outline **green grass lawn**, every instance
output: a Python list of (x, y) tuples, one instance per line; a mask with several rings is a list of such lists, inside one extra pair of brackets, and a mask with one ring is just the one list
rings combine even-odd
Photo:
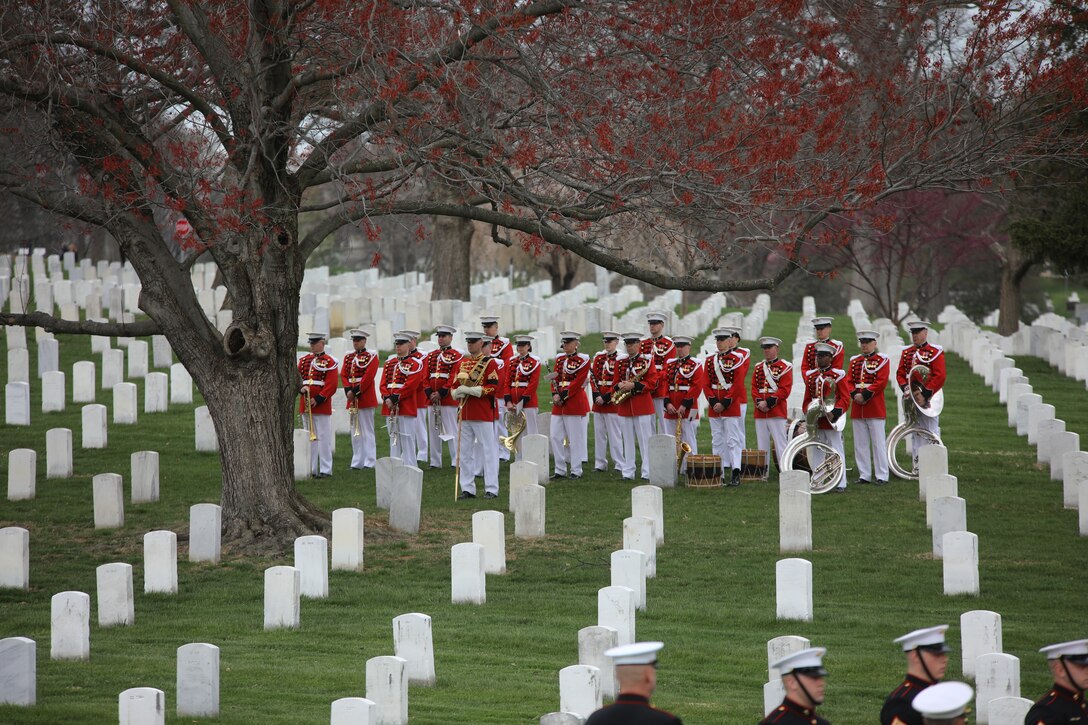
[[(593, 474), (548, 486), (548, 537), (531, 541), (513, 539), (513, 516), (507, 515), (508, 575), (488, 577), (486, 606), (450, 605), (450, 546), (471, 539), (471, 514), (493, 502), (453, 502), (453, 470), (425, 471), (422, 529), (417, 537), (391, 532), (374, 502), (374, 473), (349, 471), (350, 441), (339, 436), (332, 479), (300, 483), (301, 491), (326, 509), (355, 506), (367, 513), (366, 569), (364, 573), (331, 572), (329, 599), (303, 600), (300, 631), (262, 632), (263, 570), (293, 557), (257, 558), (229, 553), (219, 566), (187, 562), (188, 506), (218, 499), (220, 472), (217, 455), (194, 453), (193, 406), (172, 406), (169, 414), (141, 415), (138, 428), (109, 425), (110, 448), (100, 452), (79, 449), (79, 407), (44, 416), (34, 391), (31, 428), (0, 427), (0, 478), (7, 473), (7, 451), (24, 446), (38, 449), (38, 496), (33, 501), (0, 501), (0, 526), (24, 526), (31, 534), (31, 591), (0, 591), (0, 637), (24, 635), (38, 642), (38, 706), (28, 709), (0, 706), (0, 723), (115, 723), (120, 691), (148, 685), (166, 691), (168, 722), (190, 722), (174, 716), (176, 647), (191, 642), (210, 642), (221, 647), (221, 723), (327, 723), (332, 699), (365, 695), (365, 660), (393, 653), (392, 617), (415, 610), (432, 616), (438, 686), (409, 692), (411, 723), (535, 723), (539, 715), (558, 709), (558, 671), (577, 662), (577, 630), (596, 623), (596, 590), (609, 584), (609, 554), (622, 545), (622, 519), (630, 514), (630, 487), (613, 474)], [(979, 536), (981, 596), (943, 596), (941, 563), (930, 557), (930, 536), (915, 484), (897, 481), (886, 487), (852, 486), (847, 494), (817, 497), (813, 502), (814, 623), (776, 622), (774, 568), (777, 559), (777, 482), (751, 483), (736, 489), (664, 491), (666, 543), (659, 548), (657, 576), (647, 586), (648, 610), (637, 617), (638, 637), (664, 640), (656, 702), (691, 724), (754, 723), (761, 718), (767, 639), (784, 634), (802, 635), (829, 649), (826, 717), (839, 725), (875, 722), (883, 697), (899, 682), (906, 665), (892, 638), (918, 627), (948, 622), (955, 646), (948, 676), (959, 677), (959, 614), (970, 609), (991, 609), (1003, 616), (1005, 651), (1021, 658), (1022, 695), (1035, 699), (1049, 683), (1038, 646), (1087, 635), (1083, 606), (1088, 594), (1088, 540), (1077, 537), (1075, 512), (1062, 510), (1061, 486), (1035, 465), (1035, 451), (1006, 426), (1004, 408), (961, 359), (951, 356), (942, 430), (961, 495), (968, 500), (968, 528)], [(137, 619), (132, 627), (100, 629), (92, 602), (91, 660), (83, 664), (49, 660), (50, 596), (69, 589), (95, 594), (95, 567), (115, 560), (133, 564)], [(93, 530), (90, 479), (99, 472), (121, 472), (128, 488), (130, 453), (146, 449), (160, 452), (161, 501), (127, 507), (124, 529)], [(142, 535), (157, 528), (179, 532), (179, 595), (142, 594)], [(54, 426), (74, 429), (75, 477), (45, 481), (44, 433)], [(61, 336), (62, 369), (70, 375), (73, 361), (91, 358), (87, 339)], [(792, 341), (798, 315), (772, 312), (764, 332)], [(1077, 399), (1037, 387), (1076, 431)], [(838, 318), (835, 333), (852, 353), (856, 346), (846, 317)], [(498, 509), (506, 510), (508, 472), (503, 466)], [(709, 428), (702, 425), (699, 445), (709, 450)], [(597, 348), (588, 337), (583, 352)]]

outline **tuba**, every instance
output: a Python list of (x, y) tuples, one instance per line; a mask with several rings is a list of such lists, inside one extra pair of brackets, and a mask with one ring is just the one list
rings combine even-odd
[(920, 391), (921, 386), (928, 380), (930, 373), (929, 366), (919, 364), (912, 367), (908, 375), (909, 384), (908, 391), (902, 397), (902, 407), (905, 421), (895, 427), (887, 437), (886, 447), (890, 470), (899, 478), (906, 480), (918, 480), (917, 462), (913, 462), (910, 470), (899, 464), (896, 455), (896, 450), (901, 442), (905, 440), (908, 435), (912, 436), (912, 444), (917, 447), (930, 444), (943, 445), (939, 436), (919, 426), (919, 416), (936, 417), (943, 408), (943, 390), (937, 392), (927, 401)]
[[(819, 420), (830, 415), (835, 406), (835, 390), (833, 385), (829, 386), (826, 379), (821, 376), (817, 382), (817, 396), (810, 402), (805, 414), (805, 434), (791, 439), (780, 456), (780, 465), (784, 471), (801, 470), (795, 466), (795, 458), (803, 453), (811, 466), (810, 493), (815, 494), (826, 493), (836, 487), (840, 481), (845, 463), (837, 451), (829, 445), (816, 440)], [(824, 459), (820, 465), (812, 466), (808, 455), (811, 449), (818, 449), (824, 453)], [(844, 422), (846, 416), (842, 416), (839, 420)]]

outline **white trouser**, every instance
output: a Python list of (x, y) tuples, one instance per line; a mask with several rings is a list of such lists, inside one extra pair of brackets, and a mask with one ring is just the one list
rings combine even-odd
[(351, 431), (352, 455), (351, 468), (373, 468), (376, 464), (376, 443), (374, 427), (374, 407), (369, 408), (360, 408), (358, 414), (358, 424), (360, 435), (356, 436)]
[(855, 459), (861, 480), (872, 482), (876, 481), (885, 482), (889, 481), (889, 464), (886, 448), (885, 418), (854, 418), (852, 422)]
[[(457, 406), (439, 405), (442, 433), (448, 436), (447, 446), (452, 466), (456, 455), (456, 444)], [(443, 461), (442, 450), (442, 441), (439, 435), (439, 431), (434, 429), (434, 423), (432, 420), (429, 431), (429, 463), (432, 468), (441, 468)], [(433, 409), (430, 414), (433, 416)]]
[(723, 468), (729, 470), (741, 468), (742, 452), (746, 443), (745, 421), (746, 405), (741, 405), (741, 416), (711, 418), (712, 445), (713, 453), (721, 458)]
[[(769, 465), (770, 459), (770, 443), (773, 439), (776, 458), (780, 458), (787, 444), (787, 422), (785, 418), (755, 418), (755, 425), (757, 440), (757, 447), (767, 452), (765, 465)], [(777, 461), (781, 469), (782, 460)]]
[(522, 412), (525, 416), (526, 420), (526, 428), (516, 443), (516, 460), (522, 460), (522, 440), (525, 435), (529, 435), (538, 434), (539, 430), (537, 417), (539, 410), (535, 408), (523, 408)]
[(417, 420), (415, 416), (396, 416), (396, 423), (393, 416), (387, 416), (387, 428), (399, 426), (399, 431), (396, 442), (390, 439), (390, 456), (398, 458), (406, 465), (413, 465), (416, 460), (417, 449), (416, 436), (416, 430)]
[[(838, 484), (838, 488), (845, 489), (847, 484), (845, 456), (842, 431), (819, 428), (816, 434), (815, 440), (830, 446), (842, 457), (842, 464), (841, 473)], [(824, 454), (822, 450), (813, 446), (807, 449), (810, 456), (810, 464), (814, 471), (824, 461)]]
[[(333, 435), (331, 423), (331, 415), (314, 413), (312, 416), (317, 439), (311, 442), (311, 452), (310, 461), (312, 474), (322, 473), (331, 475), (332, 467), (332, 455)], [(303, 427), (309, 431), (308, 415), (303, 415)]]
[(475, 471), (482, 469), (485, 492), (499, 494), (498, 475), (499, 465), (498, 458), (496, 424), (492, 421), (477, 421), (461, 420), (461, 447), (460, 486), (462, 490), (476, 495)]
[[(587, 457), (586, 421), (588, 416), (564, 415), (558, 415), (552, 414), (551, 421), (551, 429), (550, 433), (552, 453), (555, 464), (555, 474), (560, 475), (567, 475), (568, 471), (571, 475), (578, 476), (582, 475), (582, 465)], [(565, 438), (569, 442), (567, 446), (562, 445)]]
[(652, 428), (654, 415), (643, 415), (639, 416), (621, 417), (621, 423), (624, 452), (621, 473), (624, 478), (633, 479), (635, 470), (635, 456), (636, 440), (641, 456), (641, 477), (649, 480), (649, 468), (648, 453), (649, 439), (652, 434)]
[(606, 471), (608, 467), (608, 456), (610, 455), (617, 469), (621, 468), (623, 457), (622, 429), (619, 415), (615, 413), (594, 413), (595, 455), (595, 470)]
[(667, 428), (667, 426), (664, 416), (666, 398), (653, 398), (655, 413), (651, 428), (651, 435), (656, 434), (672, 434)]
[(416, 417), (417, 423), (416, 433), (417, 449), (416, 461), (425, 463), (428, 459), (428, 444), (429, 424), (429, 405), (418, 409)]
[[(917, 427), (930, 432), (939, 439), (940, 435), (939, 417), (931, 417), (920, 414), (917, 415)], [(908, 436), (908, 451), (911, 453), (915, 468), (917, 465), (917, 453), (920, 448), (931, 443), (928, 439), (920, 439), (919, 445), (915, 446), (914, 435)]]
[(505, 409), (505, 400), (499, 396), (496, 401), (497, 408), (496, 435), (497, 454), (501, 460), (510, 461), (510, 453), (505, 447), (498, 443), (498, 436), (507, 436), (508, 434), (504, 419)]

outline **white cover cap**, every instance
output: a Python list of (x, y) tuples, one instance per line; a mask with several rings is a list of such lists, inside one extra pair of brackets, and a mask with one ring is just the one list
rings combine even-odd
[[(935, 648), (936, 645), (946, 645), (945, 634), (950, 625), (940, 625), (916, 630), (894, 639), (894, 643), (901, 644), (903, 651), (910, 651), (920, 647)], [(944, 646), (941, 651), (950, 651), (948, 647)]]
[(395, 344), (407, 343), (411, 342), (411, 336), (404, 331), (398, 331), (393, 334), (393, 340)]
[(603, 339), (607, 340), (610, 339), (619, 339), (623, 337), (620, 333), (613, 331), (603, 331), (599, 334), (601, 334)]
[(641, 342), (642, 338), (642, 333), (635, 331), (629, 331), (622, 334), (621, 337), (625, 343), (633, 341)]
[(690, 336), (678, 335), (673, 337), (673, 341), (675, 345), (689, 345), (692, 343), (692, 339)]
[(817, 327), (827, 325), (832, 325), (834, 318), (829, 316), (813, 317), (812, 320), (812, 326)]
[(963, 715), (974, 694), (973, 689), (965, 683), (952, 681), (939, 683), (930, 686), (921, 691), (914, 699), (912, 703), (913, 709), (926, 718), (937, 719), (951, 719)]
[(516, 335), (515, 338), (515, 345), (527, 344), (531, 344), (535, 338), (529, 335)]
[(436, 325), (435, 330), (436, 334), (446, 334), (451, 335), (455, 334), (456, 330), (453, 326), (445, 325)]
[(307, 335), (307, 339), (312, 342), (319, 340), (328, 340), (328, 334), (324, 332), (308, 332)]
[(406, 329), (395, 332), (395, 335), (399, 334), (408, 336), (415, 339), (419, 338), (421, 333), (418, 331)]
[(927, 330), (931, 329), (931, 325), (929, 321), (914, 319), (904, 323), (908, 330), (912, 332), (919, 330)]
[(479, 331), (466, 331), (463, 335), (466, 341), (474, 341), (483, 339), (486, 337), (483, 332)]
[(657, 641), (638, 642), (611, 648), (605, 651), (603, 655), (612, 658), (614, 666), (635, 665), (646, 665), (653, 664), (657, 659), (657, 652), (663, 648), (663, 642)]
[(808, 648), (788, 655), (771, 664), (772, 669), (776, 669), (783, 675), (795, 670), (812, 669), (817, 669), (822, 673), (816, 676), (825, 676), (826, 672), (823, 668), (822, 660), (826, 653), (826, 648), (825, 647)]
[(827, 343), (820, 342), (815, 345), (815, 350), (816, 354), (824, 353), (834, 355), (838, 349), (834, 345)]
[(759, 339), (759, 344), (762, 346), (780, 346), (782, 342), (780, 338), (774, 337), (766, 336)]
[(362, 329), (356, 328), (347, 331), (346, 335), (350, 338), (360, 337), (365, 338), (369, 338), (369, 333)]
[(1040, 649), (1040, 652), (1045, 653), (1048, 659), (1056, 659), (1062, 657), (1066, 657), (1072, 660), (1082, 662), (1088, 663), (1088, 638), (1049, 645)]
[(879, 339), (879, 335), (876, 331), (872, 330), (859, 330), (856, 335), (858, 340), (874, 340), (874, 341)]
[(646, 313), (646, 318), (647, 322), (659, 322), (664, 323), (667, 319), (668, 316), (666, 312), (659, 310), (651, 310)]
[(480, 319), (482, 325), (485, 326), (499, 323), (500, 317), (498, 316), (481, 316)]
[(577, 332), (568, 330), (560, 332), (560, 337), (561, 341), (566, 342), (572, 340), (580, 340), (582, 334)]

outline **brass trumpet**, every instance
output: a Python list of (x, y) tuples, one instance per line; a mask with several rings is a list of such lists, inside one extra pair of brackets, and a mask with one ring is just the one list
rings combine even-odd
[(312, 397), (307, 393), (307, 411), (308, 417), (309, 439), (312, 442), (317, 440), (317, 437), (314, 424), (312, 408), (313, 404)]
[(399, 420), (399, 402), (393, 404), (390, 408), (390, 412), (389, 419), (387, 423), (387, 428), (389, 435), (391, 449), (396, 447), (399, 442), (400, 429)]
[(359, 411), (357, 405), (353, 406), (349, 404), (348, 413), (349, 411), (349, 424), (352, 431), (352, 437), (359, 437), (361, 433), (359, 421)]

